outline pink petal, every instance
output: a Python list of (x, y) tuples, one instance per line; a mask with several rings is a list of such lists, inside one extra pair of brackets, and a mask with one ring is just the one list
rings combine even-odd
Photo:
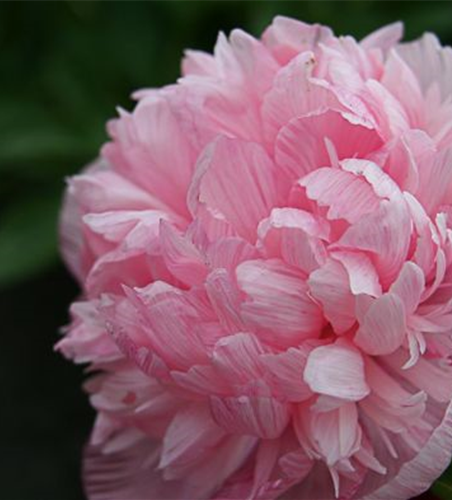
[(199, 461), (205, 459), (205, 450), (210, 448), (214, 449), (225, 436), (225, 433), (213, 421), (208, 407), (202, 404), (193, 403), (185, 409), (179, 411), (172, 421), (167, 431), (163, 440), (163, 447), (160, 459), (159, 468), (164, 469), (164, 475), (165, 479), (178, 479), (189, 473), (192, 468), (196, 466)]
[(374, 301), (368, 310), (357, 332), (354, 340), (357, 345), (367, 353), (373, 355), (378, 355), (389, 354), (393, 352), (401, 346), (406, 336), (406, 320), (405, 316), (406, 312), (402, 299), (393, 293), (387, 293)]
[(276, 386), (279, 394), (283, 395), (288, 401), (295, 402), (304, 401), (312, 396), (312, 391), (304, 380), (303, 375), (309, 353), (316, 345), (312, 345), (309, 349), (304, 346), (301, 348), (289, 348), (286, 352), (275, 354), (264, 354), (261, 358), (261, 363), (270, 371), (274, 378), (273, 382)]
[(246, 396), (223, 398), (213, 396), (210, 399), (212, 412), (215, 420), (225, 431), (230, 433), (249, 434), (260, 437), (264, 439), (273, 439), (279, 437), (283, 432), (287, 426), (290, 418), (290, 411), (288, 405), (277, 401), (276, 399), (269, 397), (254, 397)]
[[(187, 215), (187, 208), (184, 201), (192, 173), (195, 158), (195, 154), (188, 142), (168, 102), (163, 98), (152, 96), (141, 100), (131, 115), (123, 111), (121, 119), (111, 122), (109, 131), (114, 141), (104, 146), (102, 153), (118, 170), (133, 178), (136, 183), (144, 188), (155, 197), (174, 210), (178, 214)], [(167, 141), (167, 137), (171, 137), (171, 142)]]
[(259, 337), (272, 345), (289, 346), (303, 339), (318, 336), (324, 324), (320, 309), (308, 295), (308, 288), (303, 276), (277, 259), (264, 261), (260, 260), (243, 262), (236, 270), (237, 281), (240, 288), (248, 295), (241, 307), (241, 315), (245, 323), (259, 332)]
[(213, 269), (218, 268), (223, 268), (232, 272), (241, 262), (254, 259), (258, 257), (258, 253), (255, 247), (245, 240), (237, 237), (227, 237), (216, 240), (208, 247), (206, 256), (210, 265)]
[(276, 16), (273, 20), (271, 25), (267, 28), (262, 36), (264, 42), (281, 64), (286, 64), (299, 53), (314, 49), (319, 42), (323, 42), (333, 36), (332, 32), (328, 27), (317, 24), (310, 25), (298, 20), (282, 16)]
[(179, 234), (171, 224), (163, 222), (160, 225), (160, 239), (164, 260), (170, 272), (183, 283), (190, 286), (203, 283), (207, 275), (208, 271), (205, 260), (201, 253), (189, 239)]
[(423, 391), (437, 401), (443, 403), (450, 401), (452, 394), (452, 367), (445, 365), (443, 366), (434, 359), (429, 360), (421, 356), (415, 365), (406, 369), (401, 369), (407, 360), (407, 355), (400, 350), (385, 358), (385, 362), (393, 369), (397, 371), (400, 375), (416, 387)]
[(155, 208), (159, 209), (165, 207), (144, 190), (125, 178), (106, 168), (105, 162), (103, 168), (99, 168), (93, 172), (89, 170), (85, 173), (74, 177), (70, 180), (69, 187), (69, 192), (75, 197), (86, 212), (95, 213), (117, 210), (142, 210)]
[(262, 107), (262, 113), (268, 141), (272, 143), (282, 127), (290, 122), (293, 118), (332, 109), (341, 109), (333, 93), (310, 79), (316, 62), (313, 52), (302, 52), (295, 57), (276, 74), (272, 89), (265, 96)]
[(379, 278), (375, 268), (370, 259), (366, 254), (362, 253), (347, 251), (335, 251), (331, 253), (331, 258), (341, 263), (345, 269), (348, 275), (350, 284), (350, 290), (354, 295), (365, 294), (376, 297), (381, 295), (381, 286), (379, 282)]
[(365, 83), (365, 87), (360, 95), (364, 102), (375, 117), (377, 124), (377, 129), (385, 141), (397, 136), (410, 128), (408, 115), (402, 105), (383, 84), (374, 79), (370, 79)]
[(403, 23), (399, 22), (395, 22), (378, 29), (365, 37), (360, 43), (365, 50), (370, 50), (375, 48), (379, 48), (385, 51), (387, 51), (398, 43), (403, 36), (403, 29), (404, 31)]
[(264, 376), (264, 371), (259, 357), (266, 352), (258, 340), (254, 335), (246, 333), (238, 333), (222, 338), (215, 346), (212, 362), (221, 375), (230, 382), (231, 386), (247, 385), (253, 380), (261, 380)]
[(380, 278), (380, 282), (383, 287), (388, 286), (397, 276), (407, 256), (410, 243), (411, 229), (411, 220), (404, 200), (394, 199), (390, 201), (383, 200), (377, 210), (357, 222), (347, 230), (338, 242), (337, 247), (344, 248), (365, 250), (371, 252)]
[(444, 100), (451, 94), (450, 87), (450, 82), (452, 79), (452, 49), (449, 47), (442, 47), (439, 41), (435, 35), (430, 33), (425, 33), (422, 38), (413, 42), (401, 44), (397, 47), (397, 51), (408, 64), (421, 83), (422, 89), (425, 93), (430, 88), (432, 84), (438, 85), (441, 92), (442, 100)]
[(419, 173), (419, 188), (416, 193), (416, 197), (429, 215), (434, 216), (438, 211), (440, 205), (450, 202), (452, 191), (452, 170), (450, 167), (452, 160), (452, 147), (433, 155), (425, 155), (418, 167)]
[(276, 200), (273, 163), (262, 148), (256, 144), (222, 137), (207, 148), (198, 162), (188, 196), (188, 204), (192, 213), (196, 214), (199, 205), (204, 205), (218, 218), (224, 218), (234, 226), (240, 235), (253, 242), (255, 241), (255, 231), (260, 220), (268, 215)]
[(186, 50), (184, 53), (184, 58), (182, 62), (182, 72), (184, 76), (190, 75), (211, 76), (215, 76), (216, 72), (216, 66), (214, 58), (212, 55), (202, 51), (194, 50)]
[(310, 274), (308, 281), (308, 286), (313, 297), (321, 304), (325, 317), (331, 324), (335, 332), (339, 334), (343, 333), (350, 329), (356, 321), (355, 316), (355, 303), (353, 295), (350, 289), (350, 281), (349, 276), (343, 265), (334, 260), (328, 259), (324, 265)]
[(181, 490), (181, 483), (176, 481), (165, 481), (160, 472), (156, 468), (159, 450), (157, 444), (143, 436), (142, 442), (118, 453), (105, 453), (98, 447), (90, 446), (86, 448), (83, 472), (85, 489), (90, 500), (126, 500), (166, 498), (175, 498)]
[(401, 58), (396, 49), (392, 49), (385, 64), (384, 73), (382, 77), (381, 82), (403, 106), (404, 109), (408, 116), (412, 128), (417, 128), (425, 122), (422, 91), (418, 80), (406, 62)]
[(326, 252), (324, 241), (329, 237), (329, 225), (322, 219), (302, 210), (290, 208), (273, 209), (269, 218), (262, 221), (258, 228), (259, 242), (265, 249), (267, 258), (281, 257), (285, 262), (302, 270), (308, 274), (325, 262)]
[(382, 142), (378, 135), (375, 131), (349, 121), (342, 113), (330, 111), (321, 114), (311, 115), (292, 119), (287, 125), (280, 130), (275, 145), (275, 153), (276, 163), (293, 179), (301, 178), (306, 174), (318, 168), (331, 165), (331, 160), (325, 142), (326, 138), (331, 142), (335, 149), (339, 160), (346, 158), (363, 158), (381, 146)]
[(380, 201), (369, 184), (359, 176), (344, 171), (340, 169), (326, 168), (320, 168), (303, 177), (298, 183), (306, 188), (308, 198), (316, 201), (319, 206), (325, 206), (329, 208), (326, 215), (328, 219), (344, 219), (351, 223), (357, 222), (365, 215), (374, 211), (378, 208)]
[(401, 271), (396, 281), (390, 287), (389, 292), (398, 296), (403, 302), (407, 316), (408, 315), (412, 314), (417, 308), (425, 287), (425, 277), (421, 268), (412, 262), (406, 262), (403, 266)]
[(393, 500), (403, 500), (414, 497), (426, 490), (431, 486), (432, 478), (438, 478), (450, 463), (450, 448), (452, 445), (452, 405), (449, 405), (441, 423), (435, 430), (423, 448), (414, 458), (402, 465), (396, 476), (373, 492), (365, 496), (363, 500), (386, 500), (390, 498)]
[(318, 347), (309, 354), (304, 372), (304, 379), (313, 392), (332, 396), (350, 401), (357, 401), (364, 398), (369, 394), (370, 390), (365, 380), (364, 367), (363, 359), (358, 350), (350, 344), (339, 341), (336, 344)]
[(161, 282), (156, 282), (143, 289), (136, 289), (129, 292), (129, 296), (142, 316), (143, 324), (153, 348), (158, 355), (172, 367), (177, 368), (184, 367), (188, 368), (197, 363), (201, 364), (208, 360), (205, 346), (200, 337), (201, 329), (199, 314), (181, 291)]

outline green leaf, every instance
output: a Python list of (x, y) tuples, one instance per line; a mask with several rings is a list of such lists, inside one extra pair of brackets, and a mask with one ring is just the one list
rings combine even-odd
[(448, 468), (442, 475), (433, 485), (431, 491), (436, 495), (442, 500), (450, 500), (452, 497), (452, 467)]
[(59, 194), (51, 193), (24, 199), (19, 199), (8, 207), (1, 215), (0, 222), (0, 289), (12, 284), (42, 270), (57, 261), (56, 222), (60, 198)]

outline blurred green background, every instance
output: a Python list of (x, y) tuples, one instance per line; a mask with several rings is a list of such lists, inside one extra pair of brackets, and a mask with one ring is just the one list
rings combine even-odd
[[(257, 36), (277, 13), (331, 25), (337, 34), (351, 34), (358, 38), (386, 23), (403, 20), (406, 26), (406, 39), (415, 38), (425, 31), (434, 31), (446, 45), (452, 42), (452, 1), (417, 1), (317, 1), (220, 1), (109, 2), (105, 1), (0, 2), (0, 314), (2, 341), (0, 352), (0, 385), (1, 395), (0, 430), (0, 500), (74, 500), (83, 498), (79, 478), (80, 451), (93, 419), (87, 400), (81, 391), (82, 369), (71, 365), (52, 352), (52, 347), (58, 337), (58, 328), (67, 321), (67, 305), (77, 294), (77, 288), (59, 260), (57, 249), (56, 223), (65, 177), (74, 173), (96, 156), (99, 147), (105, 139), (105, 121), (115, 115), (115, 105), (131, 108), (130, 94), (134, 89), (171, 83), (177, 78), (183, 48), (212, 49), (218, 32), (240, 27)], [(433, 490), (445, 500), (452, 500), (452, 490), (445, 475)]]

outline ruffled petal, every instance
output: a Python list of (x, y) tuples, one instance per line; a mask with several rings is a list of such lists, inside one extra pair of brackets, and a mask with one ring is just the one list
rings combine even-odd
[(234, 226), (239, 234), (254, 243), (257, 226), (260, 220), (266, 217), (277, 200), (274, 178), (274, 167), (272, 161), (259, 145), (222, 137), (209, 146), (198, 162), (188, 196), (188, 204), (192, 213), (196, 215), (199, 205), (205, 205), (215, 218), (224, 218)]

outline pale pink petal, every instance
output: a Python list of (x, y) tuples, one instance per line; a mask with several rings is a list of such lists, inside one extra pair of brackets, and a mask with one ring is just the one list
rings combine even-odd
[(255, 233), (259, 221), (268, 215), (277, 198), (274, 183), (274, 168), (271, 160), (262, 148), (256, 144), (221, 137), (209, 147), (198, 162), (188, 196), (188, 204), (192, 213), (196, 214), (199, 205), (205, 205), (216, 218), (224, 218), (234, 226), (240, 235), (253, 242), (255, 241)]
[(360, 220), (348, 229), (336, 245), (340, 248), (358, 249), (367, 251), (371, 253), (383, 287), (388, 286), (398, 274), (407, 256), (410, 243), (411, 221), (404, 200), (395, 199), (391, 201), (383, 200), (377, 210)]
[(313, 52), (302, 52), (295, 57), (277, 73), (272, 88), (265, 96), (262, 107), (262, 112), (267, 140), (272, 144), (280, 129), (294, 118), (312, 113), (324, 112), (328, 109), (343, 109), (332, 92), (311, 79), (312, 72), (316, 62)]
[(320, 167), (329, 166), (331, 162), (325, 139), (328, 139), (334, 147), (339, 160), (346, 158), (364, 158), (368, 155), (382, 146), (382, 141), (376, 132), (361, 125), (355, 124), (347, 119), (345, 115), (338, 112), (327, 111), (321, 114), (310, 115), (293, 119), (284, 127), (280, 131), (276, 140), (275, 149), (276, 162), (291, 178), (296, 179)]
[(344, 266), (335, 260), (329, 259), (324, 265), (310, 274), (308, 281), (310, 291), (314, 298), (321, 304), (325, 317), (331, 324), (336, 333), (340, 334), (345, 332), (351, 328), (355, 322), (355, 303), (353, 295), (350, 289), (350, 279)]
[(139, 444), (117, 453), (106, 454), (98, 447), (88, 446), (86, 450), (83, 471), (85, 489), (90, 500), (135, 500), (139, 498), (145, 500), (153, 500), (157, 498), (172, 499), (177, 499), (181, 486), (180, 482), (172, 481), (166, 482), (156, 468), (159, 450), (159, 444), (143, 437), (143, 441)]
[(370, 390), (365, 379), (363, 358), (357, 349), (351, 344), (339, 341), (335, 344), (318, 347), (309, 354), (304, 372), (304, 379), (313, 392), (332, 396), (350, 401), (357, 401), (367, 396)]
[(219, 268), (210, 273), (206, 280), (205, 288), (211, 304), (217, 316), (219, 321), (224, 327), (228, 331), (232, 333), (245, 330), (245, 326), (240, 314), (240, 306), (242, 299), (242, 295), (234, 280), (233, 276), (224, 269)]
[(159, 468), (164, 470), (164, 475), (165, 479), (177, 479), (182, 477), (188, 473), (201, 461), (205, 458), (205, 451), (210, 448), (213, 451), (226, 434), (218, 427), (212, 419), (209, 408), (204, 404), (194, 403), (177, 413), (165, 434), (163, 441), (163, 447), (160, 459)]
[[(176, 118), (170, 107), (165, 99), (154, 97), (148, 97), (141, 100), (132, 114), (123, 114), (122, 119), (111, 123), (109, 131), (114, 141), (105, 145), (102, 152), (103, 156), (120, 171), (133, 178), (135, 182), (177, 213), (183, 215), (187, 215), (187, 208), (185, 202), (185, 197), (193, 170), (195, 158), (195, 154), (184, 135)], [(166, 141), (166, 137), (171, 137), (171, 142)], [(175, 156), (174, 151), (179, 152)]]
[(216, 72), (216, 66), (214, 57), (210, 54), (201, 51), (195, 50), (186, 50), (184, 53), (184, 58), (182, 62), (182, 72), (184, 76), (190, 75), (211, 76), (215, 76)]
[(208, 273), (205, 259), (201, 253), (187, 237), (182, 235), (170, 224), (162, 221), (160, 225), (160, 241), (164, 260), (170, 272), (183, 283), (187, 285), (200, 284), (204, 281)]
[(404, 341), (406, 334), (406, 313), (403, 300), (393, 293), (387, 293), (374, 301), (368, 310), (357, 332), (354, 340), (357, 345), (367, 353), (373, 355), (378, 355), (389, 354), (395, 351)]
[(394, 369), (405, 379), (440, 403), (444, 403), (450, 401), (452, 394), (452, 368), (446, 365), (442, 365), (435, 359), (428, 360), (421, 357), (414, 366), (403, 370), (402, 368), (406, 361), (408, 356), (402, 352), (398, 351), (385, 358), (385, 362), (393, 369)]
[[(279, 66), (269, 50), (259, 41), (240, 29), (236, 29), (231, 32), (229, 40), (229, 44), (227, 44), (225, 38), (220, 35), (215, 48), (215, 56), (218, 66), (220, 77), (227, 78), (228, 83), (232, 84), (232, 79), (237, 80), (242, 84), (246, 84), (249, 92), (252, 88), (259, 98), (271, 87), (273, 78)], [(255, 74), (259, 74), (259, 79), (255, 78)]]
[(130, 181), (107, 168), (108, 163), (105, 162), (101, 167), (93, 173), (89, 171), (74, 177), (69, 181), (69, 191), (76, 199), (85, 212), (96, 213), (117, 210), (139, 210), (157, 208), (164, 208), (164, 205), (160, 203), (148, 193)]
[(288, 405), (280, 402), (273, 398), (269, 397), (261, 397), (241, 396), (227, 398), (211, 397), (211, 408), (215, 421), (226, 431), (230, 433), (249, 434), (266, 439), (273, 439), (279, 437), (283, 432), (288, 424), (290, 416), (290, 411)]
[(310, 25), (298, 20), (282, 16), (276, 16), (273, 20), (272, 24), (267, 28), (262, 36), (264, 42), (281, 64), (287, 64), (287, 62), (301, 52), (314, 49), (320, 43), (332, 37), (333, 33), (328, 27), (317, 24)]
[(241, 385), (245, 386), (255, 380), (262, 380), (265, 374), (262, 364), (259, 357), (266, 352), (258, 340), (254, 335), (247, 333), (236, 333), (238, 334), (228, 336), (220, 340), (215, 346), (212, 362), (221, 375), (230, 383), (231, 387)]
[(100, 362), (106, 362), (118, 359), (120, 354), (116, 345), (109, 335), (104, 323), (97, 315), (98, 301), (92, 301), (88, 302), (76, 302), (72, 304), (70, 312), (73, 319), (69, 330), (65, 337), (58, 342), (54, 349), (62, 352), (67, 358), (71, 358), (77, 363)]
[(424, 447), (413, 459), (402, 465), (400, 470), (395, 477), (372, 493), (365, 496), (363, 500), (386, 500), (390, 498), (394, 500), (404, 500), (415, 496), (426, 490), (431, 486), (432, 478), (438, 478), (450, 463), (450, 447), (452, 444), (452, 405), (449, 405), (440, 424), (434, 431)]
[(449, 47), (442, 47), (436, 36), (430, 33), (425, 33), (423, 37), (416, 41), (402, 44), (396, 48), (398, 52), (411, 68), (419, 80), (423, 91), (425, 92), (433, 85), (437, 85), (440, 90), (443, 101), (451, 95), (450, 82), (452, 79), (452, 49)]
[(363, 179), (359, 176), (339, 169), (325, 168), (319, 168), (302, 178), (299, 182), (300, 185), (305, 187), (309, 199), (316, 201), (319, 206), (325, 206), (329, 208), (325, 216), (329, 219), (344, 219), (351, 223), (357, 222), (365, 215), (377, 210), (380, 202), (372, 187)]
[(379, 282), (379, 278), (375, 268), (370, 258), (364, 253), (345, 251), (335, 251), (331, 253), (331, 258), (341, 263), (345, 269), (348, 275), (350, 284), (350, 290), (354, 295), (365, 294), (376, 297), (381, 295), (381, 286)]
[(162, 359), (175, 368), (182, 367), (189, 367), (197, 362), (201, 363), (207, 360), (206, 348), (201, 340), (200, 333), (201, 328), (199, 314), (187, 299), (181, 291), (161, 282), (156, 282), (143, 289), (136, 289), (129, 292), (130, 297), (136, 305), (137, 311), (142, 317), (143, 325), (147, 332), (148, 337), (153, 349)]
[(402, 105), (407, 115), (412, 128), (421, 128), (424, 122), (425, 116), (425, 109), (422, 105), (422, 91), (418, 80), (411, 69), (398, 53), (396, 49), (392, 49), (390, 53), (385, 65), (384, 73), (382, 77), (381, 82)]
[(279, 260), (256, 260), (242, 263), (236, 270), (237, 279), (239, 286), (248, 297), (241, 305), (241, 315), (245, 323), (256, 330), (260, 338), (271, 345), (287, 346), (305, 339), (318, 336), (324, 324), (321, 311), (308, 294), (308, 287), (302, 275)]
[(366, 82), (365, 87), (361, 93), (361, 97), (368, 107), (374, 116), (377, 124), (377, 129), (385, 141), (389, 140), (399, 135), (409, 129), (409, 118), (407, 113), (400, 103), (386, 87), (376, 80), (371, 79)]
[(206, 252), (206, 256), (210, 267), (214, 269), (217, 268), (222, 268), (232, 272), (242, 262), (248, 260), (252, 260), (258, 257), (258, 253), (255, 247), (245, 240), (237, 237), (227, 237), (218, 240), (209, 245)]
[(360, 43), (364, 49), (369, 50), (377, 48), (387, 51), (399, 42), (403, 35), (404, 28), (402, 22), (396, 22), (378, 29), (365, 37)]
[(276, 385), (278, 392), (286, 397), (288, 401), (297, 402), (303, 401), (312, 396), (312, 391), (304, 380), (303, 375), (309, 353), (316, 346), (313, 345), (309, 348), (305, 347), (301, 349), (291, 348), (285, 352), (277, 354), (266, 354), (261, 357), (261, 363), (270, 371), (274, 378), (272, 385)]
[(389, 292), (395, 294), (403, 301), (406, 313), (408, 315), (412, 314), (416, 309), (419, 303), (425, 287), (425, 278), (424, 274), (419, 266), (412, 262), (406, 262), (403, 266), (401, 271), (397, 279), (390, 287)]
[(419, 188), (416, 193), (416, 197), (429, 215), (434, 216), (438, 211), (439, 206), (445, 203), (450, 203), (452, 191), (452, 170), (450, 167), (452, 160), (452, 147), (437, 154), (423, 159), (418, 166), (419, 174)]
[(329, 226), (323, 219), (314, 216), (308, 212), (297, 209), (288, 208), (276, 209), (272, 210), (270, 217), (262, 221), (258, 227), (259, 243), (265, 250), (266, 258), (281, 258), (287, 263), (300, 269), (308, 274), (325, 262), (327, 254), (324, 241), (329, 238)]

